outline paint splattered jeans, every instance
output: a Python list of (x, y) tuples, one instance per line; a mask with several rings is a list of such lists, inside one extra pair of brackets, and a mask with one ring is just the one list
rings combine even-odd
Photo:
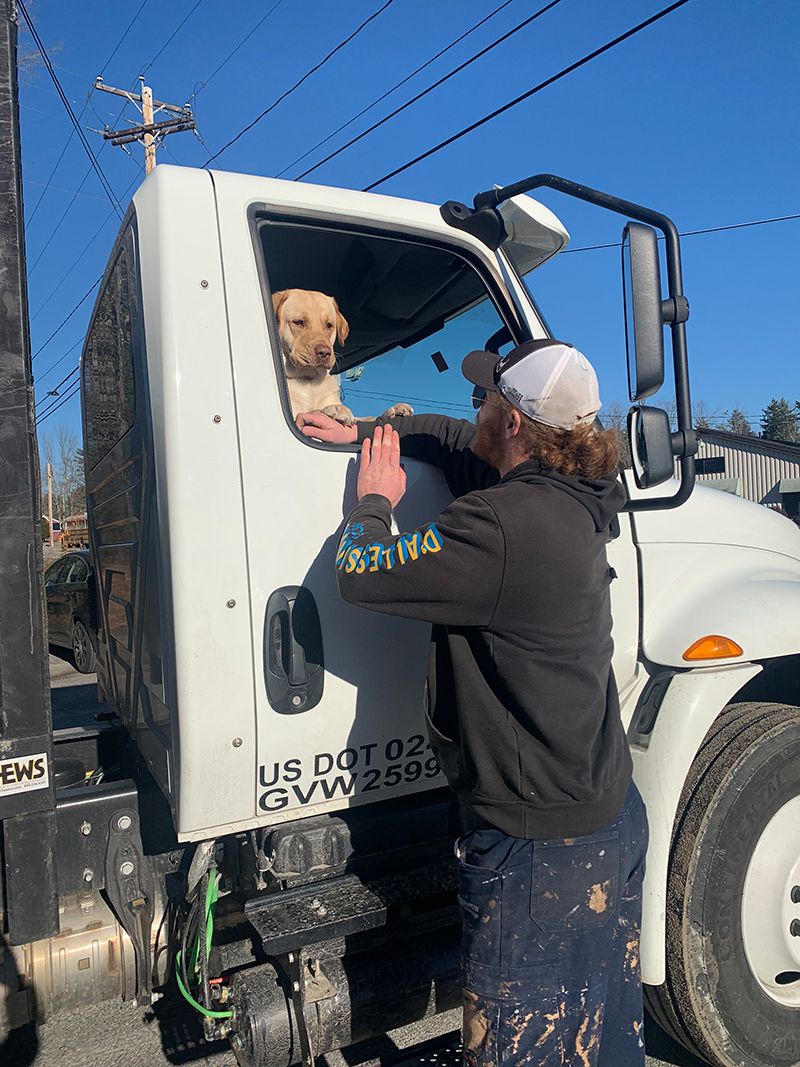
[(583, 837), (535, 841), (510, 837), (495, 829), (476, 829), (456, 843), (459, 872), (459, 899), (462, 921), (462, 982), (464, 989), (464, 1067), (510, 1067), (521, 1063), (541, 1067), (642, 1067), (645, 1061), (639, 950), (643, 879), (648, 835), (646, 812), (638, 790), (631, 783), (620, 815), (608, 828)]

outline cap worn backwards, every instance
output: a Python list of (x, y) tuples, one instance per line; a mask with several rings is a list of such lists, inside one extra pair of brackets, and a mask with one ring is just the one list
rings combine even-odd
[(601, 406), (597, 377), (591, 364), (581, 351), (554, 338), (523, 343), (502, 358), (491, 352), (475, 351), (468, 354), (462, 364), (462, 374), (481, 389), (498, 392), (524, 415), (547, 426), (570, 430), (593, 422)]

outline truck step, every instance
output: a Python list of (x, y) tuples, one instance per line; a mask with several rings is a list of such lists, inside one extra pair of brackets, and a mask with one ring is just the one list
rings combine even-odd
[(457, 883), (455, 860), (448, 857), (430, 865), (406, 870), (400, 873), (363, 881), (356, 875), (350, 874), (251, 899), (245, 906), (246, 917), (261, 938), (265, 952), (272, 957), (296, 951), (305, 946), (381, 927), (389, 920), (391, 909), (399, 910), (401, 905), (412, 905), (421, 899), (455, 893)]

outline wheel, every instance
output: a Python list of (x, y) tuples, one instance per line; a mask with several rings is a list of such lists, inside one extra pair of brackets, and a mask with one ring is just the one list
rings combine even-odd
[(749, 703), (727, 707), (704, 740), (684, 787), (675, 823), (667, 891), (667, 981), (662, 987), (646, 989), (647, 1004), (656, 1021), (692, 1052), (718, 1067), (795, 1067), (800, 1061), (800, 708), (773, 703)]
[(96, 654), (93, 640), (91, 635), (81, 620), (77, 618), (73, 621), (71, 635), (71, 644), (75, 665), (78, 671), (83, 674), (89, 674), (94, 672), (96, 668)]

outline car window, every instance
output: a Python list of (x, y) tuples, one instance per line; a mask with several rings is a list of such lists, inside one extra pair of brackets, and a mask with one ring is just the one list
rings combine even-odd
[(62, 582), (66, 574), (67, 570), (71, 565), (71, 560), (67, 559), (59, 559), (45, 572), (45, 584), (50, 585)]
[[(348, 327), (344, 338), (338, 328), (334, 344), (336, 359), (329, 371), (341, 404), (357, 417), (378, 416), (397, 404), (408, 404), (416, 413), (435, 412), (468, 419), (474, 418), (470, 386), (459, 372), (463, 358), (470, 350), (491, 347), (495, 352), (514, 341), (496, 306), (486, 279), (472, 262), (452, 250), (428, 242), (400, 239), (389, 234), (361, 233), (325, 225), (298, 224), (264, 218), (258, 229), (265, 271), (272, 295), (294, 288), (332, 296)], [(331, 403), (309, 404), (308, 393), (297, 388), (288, 374), (287, 391), (293, 416), (302, 410)], [(280, 305), (275, 326), (282, 341), (282, 355), (288, 366), (287, 344), (294, 345), (298, 334), (281, 318)]]
[(77, 556), (74, 560), (66, 579), (67, 583), (75, 583), (86, 582), (88, 575), (88, 564), (81, 558)]

